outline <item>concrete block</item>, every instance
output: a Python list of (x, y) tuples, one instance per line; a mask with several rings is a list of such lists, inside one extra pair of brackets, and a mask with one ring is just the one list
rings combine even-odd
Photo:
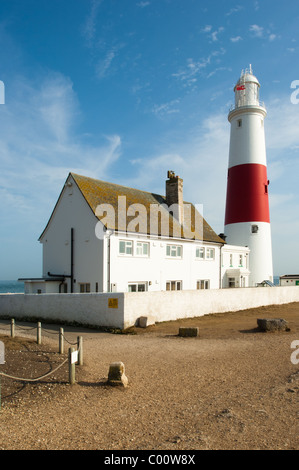
[(142, 328), (146, 328), (148, 326), (155, 325), (155, 317), (151, 316), (141, 316), (143, 317), (139, 317), (138, 322), (138, 326)]
[(179, 330), (179, 336), (184, 337), (195, 337), (199, 336), (199, 328), (197, 327), (180, 327)]
[(257, 319), (257, 323), (260, 330), (265, 332), (282, 331), (290, 331), (287, 321), (283, 319)]
[(125, 374), (125, 367), (123, 363), (121, 362), (117, 362), (110, 364), (110, 366), (108, 376), (108, 384), (111, 385), (117, 385), (125, 387), (128, 385), (128, 379)]

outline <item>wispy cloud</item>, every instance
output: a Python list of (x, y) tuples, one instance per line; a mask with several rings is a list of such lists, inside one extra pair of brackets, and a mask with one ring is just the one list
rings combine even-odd
[(226, 16), (230, 16), (235, 13), (237, 13), (243, 10), (244, 7), (239, 5), (237, 5), (237, 6), (230, 9), (228, 13), (226, 13)]
[(17, 90), (14, 100), (10, 101), (9, 107), (4, 106), (0, 107), (0, 113), (2, 124), (0, 131), (0, 159), (1, 163), (0, 188), (3, 202), (1, 212), (6, 207), (15, 207), (15, 215), (23, 219), (25, 215), (23, 211), (26, 207), (26, 217), (36, 217), (38, 213), (44, 220), (44, 214), (49, 212), (49, 199), (58, 192), (69, 171), (73, 171), (104, 179), (112, 164), (121, 156), (121, 138), (117, 135), (103, 136), (99, 139), (97, 144), (92, 144), (88, 138), (76, 135), (76, 125), (81, 112), (70, 80), (59, 74), (51, 74), (36, 87), (23, 78), (11, 85), (11, 90)]
[(174, 100), (170, 101), (169, 102), (158, 105), (154, 105), (152, 109), (152, 111), (156, 116), (163, 117), (163, 116), (180, 112), (178, 106), (180, 102), (179, 98)]
[(149, 1), (142, 1), (136, 4), (136, 5), (141, 8), (144, 8), (150, 5), (151, 2)]
[(235, 37), (231, 37), (230, 40), (231, 42), (236, 43), (243, 40), (241, 36), (237, 36)]
[(264, 32), (264, 28), (255, 24), (254, 24), (250, 26), (249, 31), (254, 35), (252, 36), (257, 37), (259, 38), (263, 37)]
[(219, 28), (211, 33), (211, 36), (210, 36), (213, 42), (218, 41), (218, 37), (220, 33), (224, 32), (225, 28), (223, 27), (219, 27)]
[(93, 40), (95, 36), (96, 30), (96, 22), (98, 14), (99, 8), (102, 2), (102, 0), (91, 0), (91, 5), (90, 10), (82, 27), (82, 33), (86, 40), (88, 45), (91, 46)]
[(187, 59), (187, 65), (183, 68), (177, 72), (172, 74), (173, 77), (181, 81), (185, 87), (190, 87), (195, 85), (197, 81), (199, 76), (202, 75), (204, 70), (212, 63), (213, 59), (220, 56), (225, 54), (226, 50), (223, 48), (218, 49), (220, 50), (212, 51), (208, 56), (196, 61), (192, 58)]

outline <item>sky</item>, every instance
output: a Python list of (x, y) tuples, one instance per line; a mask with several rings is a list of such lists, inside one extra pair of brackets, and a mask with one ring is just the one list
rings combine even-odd
[(164, 195), (167, 170), (172, 170), (184, 180), (184, 200), (203, 205), (203, 215), (216, 233), (223, 233), (230, 129), (227, 116), (234, 99), (233, 89), (242, 71), (251, 65), (261, 85), (260, 94), (268, 112), (265, 124), (273, 253), (274, 275), (299, 273), (299, 103), (299, 0), (235, 0), (0, 0), (0, 280), (42, 276), (42, 245), (37, 241), (46, 225), (69, 172), (76, 173)]

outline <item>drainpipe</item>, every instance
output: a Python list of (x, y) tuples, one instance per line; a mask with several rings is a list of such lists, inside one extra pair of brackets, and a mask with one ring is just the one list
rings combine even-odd
[(219, 270), (219, 289), (223, 288), (222, 287), (222, 249), (224, 245), (223, 243), (220, 247), (220, 253)]
[(74, 275), (74, 228), (71, 228), (71, 293), (73, 293)]
[(106, 235), (107, 233), (107, 292), (110, 292), (111, 290), (111, 242), (110, 238), (112, 233), (111, 231), (107, 230)]

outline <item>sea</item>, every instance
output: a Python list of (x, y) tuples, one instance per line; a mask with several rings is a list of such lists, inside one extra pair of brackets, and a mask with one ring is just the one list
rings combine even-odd
[(22, 282), (15, 280), (10, 280), (6, 281), (0, 281), (0, 294), (5, 293), (24, 293), (24, 282)]

